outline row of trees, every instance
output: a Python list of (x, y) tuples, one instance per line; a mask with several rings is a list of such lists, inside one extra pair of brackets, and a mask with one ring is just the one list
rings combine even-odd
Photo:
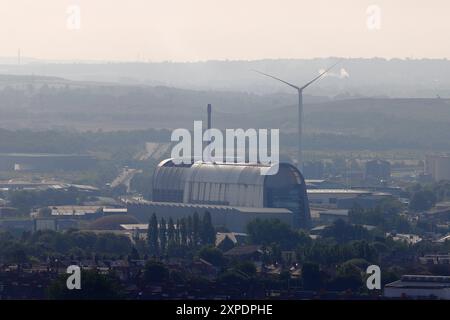
[(409, 233), (413, 231), (413, 227), (409, 221), (401, 214), (405, 207), (397, 200), (393, 199), (388, 199), (383, 201), (375, 208), (363, 208), (356, 206), (349, 211), (349, 222), (353, 224), (362, 225), (369, 225), (378, 227), (382, 232), (389, 232), (393, 230), (403, 233)]
[(149, 221), (149, 224), (147, 234), (147, 242), (150, 254), (154, 256), (165, 255), (172, 246), (181, 246), (193, 248), (196, 248), (202, 245), (215, 245), (216, 231), (212, 223), (210, 212), (206, 211), (201, 219), (196, 211), (192, 216), (184, 217), (175, 221), (171, 217), (166, 221), (163, 217), (158, 221), (156, 214), (153, 214)]
[(132, 244), (129, 238), (111, 233), (104, 233), (98, 234), (91, 232), (86, 232), (71, 230), (64, 232), (59, 232), (47, 230), (31, 233), (26, 231), (19, 237), (6, 232), (0, 232), (0, 263), (23, 263), (33, 261), (46, 261), (47, 257), (70, 257), (77, 259), (90, 258), (94, 256), (99, 256), (115, 258), (127, 256), (132, 249)]

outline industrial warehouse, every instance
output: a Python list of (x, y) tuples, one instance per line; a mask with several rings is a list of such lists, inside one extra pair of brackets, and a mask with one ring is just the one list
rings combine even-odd
[(161, 162), (155, 170), (153, 178), (153, 201), (136, 200), (127, 202), (128, 213), (134, 216), (143, 223), (147, 223), (150, 217), (154, 213), (159, 217), (171, 218), (175, 219), (190, 215), (196, 212), (200, 214), (207, 211), (211, 214), (213, 224), (218, 227), (224, 227), (233, 232), (244, 232), (247, 223), (257, 218), (267, 219), (276, 218), (296, 228), (302, 227), (306, 228), (310, 226), (310, 212), (306, 189), (305, 181), (302, 175), (294, 166), (285, 163), (279, 164), (278, 174), (269, 176), (261, 175), (261, 170), (269, 168), (260, 164), (220, 163), (196, 162), (192, 164), (185, 164), (175, 165), (171, 158)]

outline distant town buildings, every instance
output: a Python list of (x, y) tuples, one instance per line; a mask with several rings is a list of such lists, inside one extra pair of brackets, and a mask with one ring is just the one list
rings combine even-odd
[(376, 160), (367, 161), (365, 165), (365, 179), (387, 180), (391, 177), (391, 166), (389, 162), (388, 161), (376, 159)]
[(423, 240), (422, 237), (419, 236), (414, 234), (406, 234), (394, 233), (396, 234), (387, 233), (386, 236), (389, 237), (393, 237), (391, 238), (395, 241), (403, 242), (412, 245), (416, 244), (422, 241)]
[(450, 155), (427, 155), (425, 165), (425, 172), (431, 176), (434, 181), (450, 180)]

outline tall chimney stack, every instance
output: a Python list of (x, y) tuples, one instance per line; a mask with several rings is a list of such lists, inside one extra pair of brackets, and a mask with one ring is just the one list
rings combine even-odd
[[(211, 162), (211, 158), (209, 157), (209, 142), (211, 142), (211, 137), (210, 133), (208, 133), (207, 140), (208, 142), (205, 141), (204, 144), (204, 149), (208, 155), (206, 159), (203, 159), (203, 161), (207, 162)], [(207, 130), (211, 129), (211, 117), (212, 109), (211, 104), (208, 104), (207, 107)], [(208, 148), (208, 149), (205, 149), (205, 147)]]
[(208, 104), (207, 107), (207, 129), (211, 129), (211, 113), (212, 111), (211, 104)]

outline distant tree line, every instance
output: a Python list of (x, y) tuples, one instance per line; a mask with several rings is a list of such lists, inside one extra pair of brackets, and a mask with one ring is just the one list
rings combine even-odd
[(428, 210), (434, 206), (437, 202), (450, 200), (450, 181), (443, 180), (435, 183), (422, 185), (420, 184), (416, 184), (409, 188), (408, 187), (408, 191), (410, 196), (410, 209), (414, 211), (424, 211)]
[(0, 128), (0, 134), (2, 138), (0, 141), (0, 153), (20, 152), (21, 153), (86, 153), (92, 151), (113, 152), (120, 147), (133, 146), (139, 146), (151, 141), (158, 142), (170, 142), (170, 130), (162, 130), (154, 129), (127, 131), (112, 131), (82, 132), (55, 130), (40, 131), (26, 130), (8, 130)]
[(57, 190), (53, 189), (39, 190), (24, 190), (10, 191), (5, 193), (6, 197), (10, 204), (10, 206), (17, 208), (22, 215), (28, 215), (31, 209), (37, 207), (65, 205), (80, 205), (85, 201), (97, 199), (74, 188), (70, 187), (66, 190)]
[(75, 259), (89, 259), (93, 257), (103, 258), (101, 257), (116, 258), (123, 257), (129, 254), (132, 250), (132, 244), (129, 238), (111, 233), (106, 233), (98, 234), (91, 232), (85, 232), (74, 230), (70, 230), (66, 232), (59, 232), (46, 230), (32, 233), (26, 231), (19, 237), (6, 232), (0, 232), (0, 263), (24, 263), (32, 261), (45, 261), (50, 257), (71, 257)]

